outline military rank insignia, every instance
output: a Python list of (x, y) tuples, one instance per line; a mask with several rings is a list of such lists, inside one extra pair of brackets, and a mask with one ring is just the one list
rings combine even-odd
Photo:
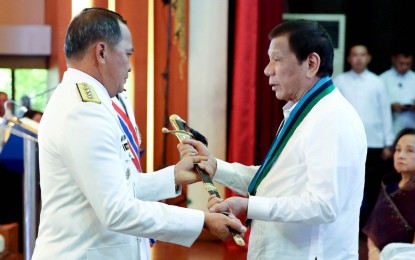
[(90, 85), (86, 83), (76, 83), (78, 90), (81, 96), (82, 101), (85, 102), (93, 102), (99, 104), (101, 104), (101, 102), (93, 87), (93, 86)]

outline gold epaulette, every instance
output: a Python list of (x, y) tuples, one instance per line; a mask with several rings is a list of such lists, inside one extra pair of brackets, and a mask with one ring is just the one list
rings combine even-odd
[(86, 83), (76, 83), (78, 90), (81, 96), (83, 102), (94, 102), (98, 104), (101, 104), (101, 102), (93, 87), (93, 86), (90, 85)]

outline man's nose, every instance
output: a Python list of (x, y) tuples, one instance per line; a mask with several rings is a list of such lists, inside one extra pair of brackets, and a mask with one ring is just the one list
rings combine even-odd
[(270, 67), (270, 63), (268, 63), (264, 70), (264, 74), (267, 76), (270, 76), (272, 72), (271, 71)]

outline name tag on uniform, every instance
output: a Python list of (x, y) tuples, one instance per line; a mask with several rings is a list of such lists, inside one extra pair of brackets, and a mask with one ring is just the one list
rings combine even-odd
[(128, 141), (125, 135), (124, 134), (121, 138), (121, 145), (124, 151), (128, 151), (130, 149), (129, 146)]
[(130, 158), (134, 158), (134, 156), (130, 149), (130, 144), (129, 146), (128, 140), (124, 134), (121, 138), (121, 145), (124, 151), (128, 153), (128, 155)]

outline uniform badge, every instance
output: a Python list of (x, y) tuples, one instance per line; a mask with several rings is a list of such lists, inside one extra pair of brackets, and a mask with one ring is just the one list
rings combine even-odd
[(85, 102), (93, 102), (99, 104), (101, 104), (101, 102), (93, 87), (93, 86), (90, 85), (86, 83), (76, 83), (77, 87), (78, 90), (81, 96), (82, 101)]
[(128, 142), (128, 141), (125, 135), (124, 134), (121, 138), (121, 145), (124, 151), (128, 151), (130, 148)]
[(124, 134), (121, 139), (121, 145), (124, 151), (128, 153), (129, 158), (134, 158), (134, 156), (130, 148), (130, 144), (129, 144), (128, 140)]

